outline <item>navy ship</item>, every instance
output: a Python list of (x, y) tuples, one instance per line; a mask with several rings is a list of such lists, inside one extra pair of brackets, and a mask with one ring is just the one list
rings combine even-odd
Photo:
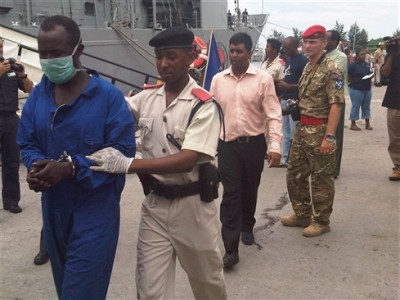
[[(236, 6), (235, 10), (236, 14), (231, 15), (228, 22), (228, 4), (226, 0), (69, 0), (0, 0), (0, 35), (5, 41), (5, 55), (16, 56), (26, 65), (28, 70), (32, 72), (34, 81), (39, 81), (41, 74), (33, 69), (40, 69), (37, 54), (36, 38), (40, 24), (46, 17), (54, 15), (64, 15), (75, 20), (80, 27), (85, 48), (84, 53), (81, 58), (83, 67), (98, 70), (102, 76), (108, 78), (124, 91), (134, 88), (139, 88), (145, 83), (153, 83), (157, 81), (157, 73), (153, 49), (148, 45), (148, 41), (159, 32), (166, 28), (176, 26), (185, 26), (191, 29), (202, 47), (208, 43), (212, 31), (215, 36), (224, 68), (229, 64), (227, 51), (229, 38), (235, 33), (241, 31), (248, 33), (253, 41), (253, 45), (257, 45), (259, 37), (266, 22), (266, 15), (262, 14), (246, 16), (246, 21), (240, 13), (239, 1), (235, 1)], [(196, 63), (201, 66), (202, 58)]]

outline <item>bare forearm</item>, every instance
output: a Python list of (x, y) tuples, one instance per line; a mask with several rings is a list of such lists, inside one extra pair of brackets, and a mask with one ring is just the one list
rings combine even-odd
[(24, 91), (27, 93), (30, 93), (32, 90), (34, 86), (32, 81), (28, 78), (26, 78), (24, 79), (23, 80)]
[(330, 110), (328, 118), (328, 122), (327, 126), (326, 133), (333, 134), (335, 134), (337, 126), (339, 122), (341, 110), (341, 104), (337, 103), (333, 104), (332, 103)]
[(190, 172), (196, 164), (200, 156), (200, 153), (190, 150), (183, 150), (176, 154), (165, 157), (153, 159), (143, 159), (133, 160), (129, 168), (128, 173), (162, 174)]

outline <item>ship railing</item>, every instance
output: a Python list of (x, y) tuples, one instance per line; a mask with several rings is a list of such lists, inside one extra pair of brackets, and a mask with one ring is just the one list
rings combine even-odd
[[(118, 63), (101, 58), (94, 55), (83, 52), (82, 54), (98, 61), (100, 61), (131, 72), (142, 75), (144, 79), (142, 85), (138, 85), (136, 84), (106, 73), (96, 70), (98, 74), (109, 79), (112, 84), (116, 86), (116, 83), (121, 83), (128, 86), (141, 90), (143, 89), (143, 84), (148, 84), (151, 79), (155, 81), (159, 80), (159, 77), (131, 68)], [(18, 44), (18, 48), (17, 52), (18, 60), (20, 60), (22, 53), (23, 49), (33, 52), (38, 53), (38, 50), (34, 48), (22, 44)], [(90, 67), (83, 65), (82, 68), (86, 69), (90, 69)]]
[[(121, 64), (98, 57), (84, 52), (85, 53), (81, 54), (92, 58), (112, 65), (132, 72), (138, 74), (143, 75), (144, 79), (143, 84), (148, 84), (150, 79), (154, 79), (155, 81), (159, 80), (159, 77), (155, 76), (149, 74), (136, 69), (125, 66)], [(100, 75), (106, 77), (110, 79), (112, 84), (115, 85), (117, 82), (122, 83), (140, 90), (144, 88), (143, 87), (130, 82), (128, 82), (120, 78), (98, 71), (97, 71)], [(90, 69), (90, 68), (83, 66), (82, 67), (86, 69)]]

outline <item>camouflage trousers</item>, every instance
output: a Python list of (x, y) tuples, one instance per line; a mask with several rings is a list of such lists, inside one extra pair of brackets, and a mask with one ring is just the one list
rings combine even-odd
[[(314, 126), (304, 125), (298, 124), (290, 150), (287, 174), (287, 188), (294, 212), (299, 217), (308, 217), (312, 216), (314, 220), (322, 224), (329, 224), (329, 218), (332, 211), (335, 190), (334, 185), (335, 161), (336, 150), (330, 154), (320, 154), (320, 148), (321, 142), (325, 135), (326, 125)], [(311, 180), (311, 189), (310, 184), (309, 180)]]

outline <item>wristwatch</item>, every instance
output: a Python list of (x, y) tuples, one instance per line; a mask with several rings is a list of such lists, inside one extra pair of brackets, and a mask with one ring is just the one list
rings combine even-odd
[(336, 139), (334, 135), (329, 133), (328, 132), (325, 136), (325, 139), (329, 142), (334, 142)]

